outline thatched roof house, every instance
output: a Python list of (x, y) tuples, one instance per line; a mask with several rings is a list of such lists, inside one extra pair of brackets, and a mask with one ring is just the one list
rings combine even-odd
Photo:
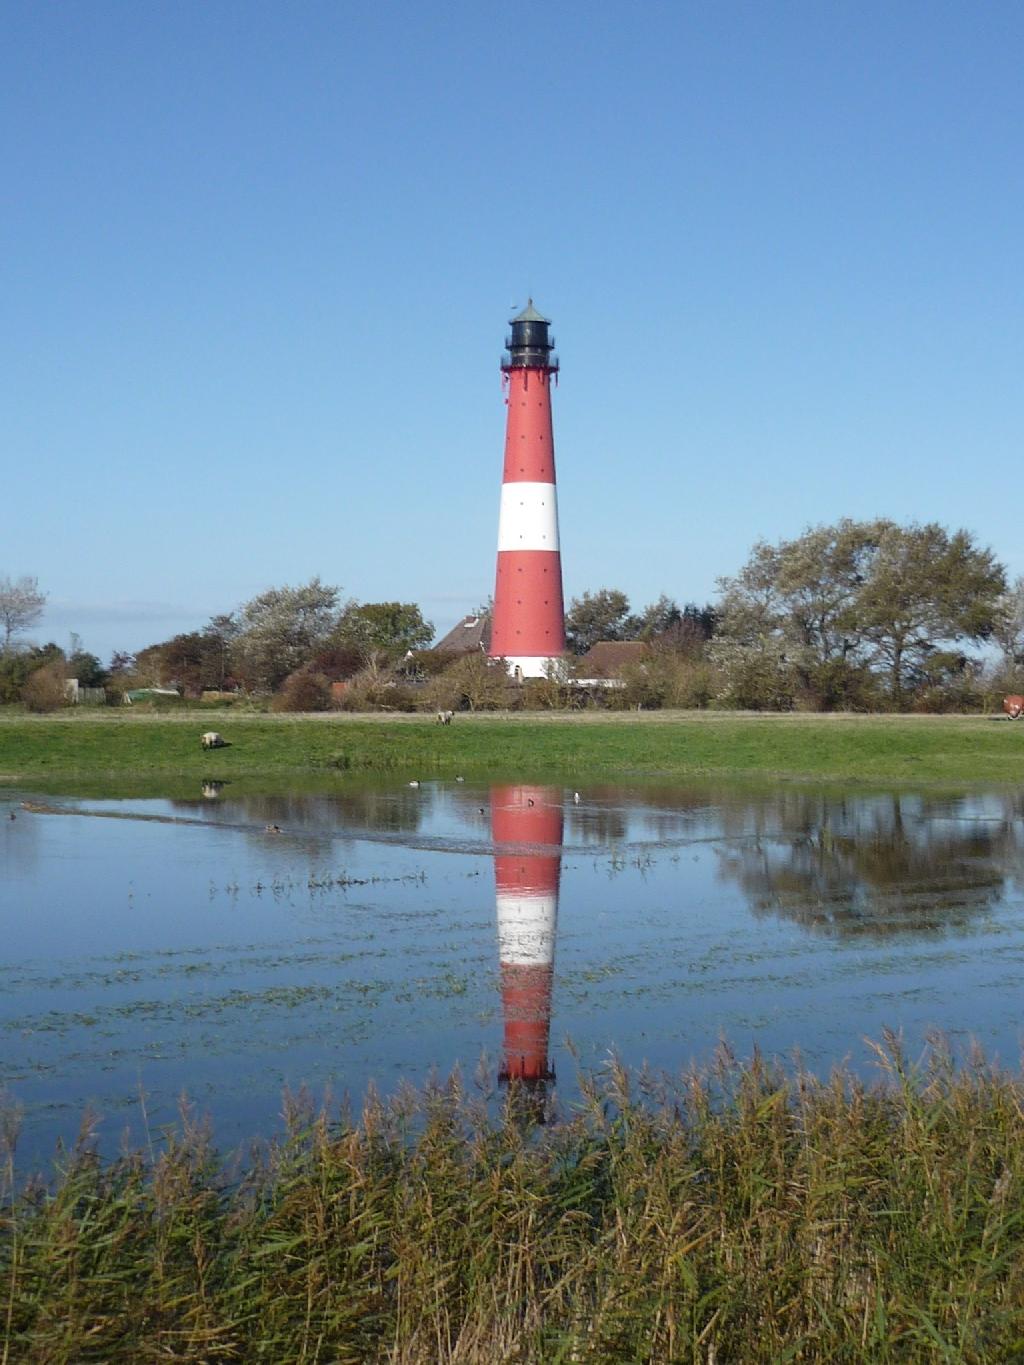
[(433, 647), (433, 652), (460, 655), (481, 652), (487, 654), (490, 648), (491, 628), (491, 619), (489, 614), (467, 615)]
[(580, 661), (577, 669), (580, 682), (620, 680), (623, 668), (640, 662), (651, 653), (649, 647), (644, 641), (598, 641)]

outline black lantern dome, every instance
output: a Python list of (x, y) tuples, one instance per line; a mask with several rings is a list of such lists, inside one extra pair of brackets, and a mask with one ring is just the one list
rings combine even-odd
[(537, 311), (531, 298), (524, 310), (510, 320), (511, 334), (506, 340), (507, 357), (502, 362), (502, 369), (537, 368), (552, 372), (558, 369), (558, 358), (553, 354), (554, 338), (549, 336), (550, 320)]

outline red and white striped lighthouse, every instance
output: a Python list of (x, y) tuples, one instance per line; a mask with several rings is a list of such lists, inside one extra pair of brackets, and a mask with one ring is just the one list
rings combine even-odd
[(491, 794), (492, 835), (495, 845), (495, 877), (504, 1028), (504, 1059), (499, 1078), (538, 1083), (554, 1078), (548, 1055), (563, 819), (559, 789), (540, 786), (493, 787)]
[(564, 618), (550, 388), (559, 368), (549, 333), (550, 322), (535, 309), (531, 299), (525, 309), (512, 320), (502, 369), (507, 387), (507, 420), (490, 656), (505, 658), (516, 677), (543, 677), (550, 661), (559, 659), (565, 650)]

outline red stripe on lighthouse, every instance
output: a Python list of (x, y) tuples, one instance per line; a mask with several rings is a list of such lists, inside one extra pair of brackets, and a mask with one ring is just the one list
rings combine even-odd
[(551, 402), (551, 376), (546, 370), (526, 368), (508, 370), (507, 420), (503, 476), (503, 483), (522, 481), (556, 483)]
[(541, 1081), (554, 1076), (548, 1058), (555, 937), (563, 824), (561, 803), (553, 789), (541, 787), (496, 787), (491, 792), (492, 834), (497, 849), (507, 844), (519, 847), (494, 855), (504, 1029), (502, 1078)]
[(523, 656), (558, 657), (565, 651), (564, 618), (560, 553), (540, 551), (502, 551), (498, 556), (491, 641), (491, 655), (513, 658)]

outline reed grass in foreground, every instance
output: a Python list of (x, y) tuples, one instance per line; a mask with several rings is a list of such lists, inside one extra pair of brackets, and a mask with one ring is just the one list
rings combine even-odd
[(889, 1084), (869, 1090), (850, 1076), (784, 1078), (763, 1064), (720, 1066), (667, 1088), (617, 1072), (585, 1088), (581, 1111), (535, 1129), (528, 1097), (513, 1093), (499, 1119), (456, 1083), (385, 1103), (370, 1099), (358, 1121), (334, 1123), (291, 1105), (286, 1136), (232, 1181), (200, 1128), (188, 1122), (152, 1161), (135, 1154), (105, 1167), (82, 1145), (63, 1161), (53, 1184), (14, 1191), (10, 1160), (0, 1225), (0, 1359), (6, 1362), (153, 1361), (533, 1362), (1008, 1361), (1024, 1358), (1024, 1087), (978, 1061), (958, 1073), (942, 1058), (923, 1076), (908, 1076), (897, 1050), (889, 1049)]

